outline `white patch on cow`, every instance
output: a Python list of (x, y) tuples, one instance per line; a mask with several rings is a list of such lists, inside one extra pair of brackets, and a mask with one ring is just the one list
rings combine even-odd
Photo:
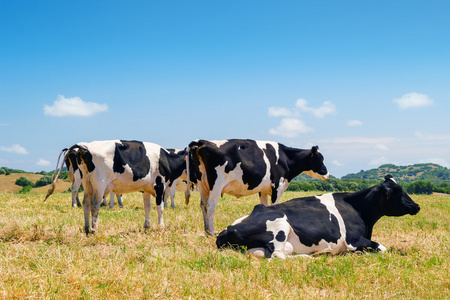
[[(273, 258), (280, 258), (285, 259), (287, 255), (291, 255), (293, 251), (292, 245), (290, 244), (286, 248), (286, 242), (291, 228), (287, 220), (287, 216), (285, 214), (282, 218), (278, 218), (273, 221), (268, 220), (266, 223), (266, 230), (274, 235), (273, 240), (269, 242), (274, 244), (274, 251), (272, 255)], [(276, 237), (280, 232), (284, 232), (285, 239), (282, 241), (278, 241)]]
[(321, 196), (316, 196), (316, 198), (320, 200), (321, 204), (325, 205), (329, 213), (329, 217), (331, 222), (331, 215), (335, 216), (338, 222), (341, 236), (336, 243), (329, 242), (323, 239), (319, 241), (319, 243), (311, 246), (307, 246), (301, 243), (300, 239), (291, 228), (287, 240), (287, 244), (291, 245), (295, 254), (310, 254), (318, 252), (327, 252), (332, 254), (336, 254), (344, 252), (348, 250), (355, 250), (355, 248), (351, 246), (346, 244), (346, 230), (344, 221), (342, 217), (337, 209), (335, 205), (335, 201), (332, 194), (328, 193)]
[[(267, 144), (269, 144), (274, 148), (276, 157), (276, 162), (274, 163), (278, 164), (280, 155), (279, 154), (279, 144), (275, 142), (269, 141), (256, 141), (258, 147), (263, 150), (267, 150)], [(264, 152), (265, 161), (267, 157), (265, 153)]]
[(240, 223), (250, 215), (245, 215), (247, 216), (244, 216), (234, 221), (231, 225), (233, 226)]
[(379, 251), (383, 253), (386, 252), (387, 248), (384, 246), (380, 244), (379, 243), (378, 247), (377, 247)]

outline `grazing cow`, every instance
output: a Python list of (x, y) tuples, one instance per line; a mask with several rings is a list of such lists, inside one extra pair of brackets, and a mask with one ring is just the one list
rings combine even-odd
[[(149, 214), (151, 209), (150, 197), (155, 196), (158, 215), (158, 224), (163, 227), (163, 201), (166, 188), (170, 187), (176, 179), (180, 177), (186, 166), (185, 159), (185, 154), (173, 154), (156, 144), (145, 142), (117, 140), (108, 141), (96, 141), (89, 143), (82, 142), (62, 151), (66, 156), (71, 150), (76, 150), (78, 165), (82, 173), (82, 181), (84, 189), (84, 195), (83, 204), (86, 234), (95, 233), (98, 229), (98, 215), (103, 196), (112, 191), (119, 194), (139, 191), (143, 192), (145, 216), (144, 228), (150, 228)], [(52, 193), (56, 181), (55, 177), (46, 198)], [(90, 216), (92, 216), (92, 229), (90, 225)]]
[(218, 248), (224, 248), (229, 247), (237, 249), (247, 248), (249, 253), (253, 253), (255, 256), (268, 258), (275, 257), (284, 258), (288, 255), (295, 254), (302, 254), (307, 255), (318, 252), (324, 252), (336, 254), (348, 251), (360, 251), (369, 250), (385, 252), (386, 248), (382, 245), (371, 240), (373, 225), (383, 216), (401, 216), (407, 214), (415, 215), (419, 212), (420, 208), (396, 182), (391, 175), (387, 175), (383, 183), (358, 192), (350, 193), (330, 193), (318, 196), (293, 199), (279, 204), (267, 207), (257, 204), (250, 215), (240, 218), (218, 235), (216, 242)]
[(274, 142), (234, 139), (221, 141), (215, 141), (197, 140), (190, 143), (187, 149), (188, 153), (186, 162), (189, 180), (196, 178), (201, 198), (201, 206), (206, 233), (214, 234), (214, 213), (220, 197), (224, 193), (239, 197), (259, 193), (261, 203), (267, 206), (269, 194), (273, 203), (277, 203), (293, 178), (301, 173), (305, 173), (313, 177), (327, 179), (329, 174), (323, 162), (323, 157), (316, 145), (309, 150), (305, 150), (287, 147), (281, 144)]
[[(72, 149), (66, 156), (65, 161), (68, 171), (68, 176), (72, 184), (72, 207), (80, 207), (82, 206), (79, 200), (79, 189), (82, 183), (82, 175), (79, 169), (76, 159), (76, 151)], [(114, 208), (114, 198), (117, 197), (118, 202), (119, 206), (123, 208), (122, 195), (115, 194), (111, 192), (110, 195), (110, 208)], [(102, 202), (101, 206), (106, 206), (106, 201), (107, 196), (105, 195)]]

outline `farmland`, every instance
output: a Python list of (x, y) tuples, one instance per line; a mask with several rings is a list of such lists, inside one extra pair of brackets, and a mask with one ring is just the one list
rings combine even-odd
[[(144, 215), (141, 193), (124, 194), (124, 208), (101, 208), (98, 234), (85, 237), (82, 209), (70, 207), (70, 193), (57, 193), (43, 203), (43, 194), (22, 194), (0, 193), (0, 298), (124, 299), (239, 299), (315, 299), (319, 297), (337, 299), (357, 298), (408, 299), (450, 299), (450, 197), (446, 195), (412, 195), (413, 200), (422, 206), (419, 215), (394, 218), (384, 217), (375, 225), (373, 239), (389, 248), (385, 254), (368, 254), (354, 253), (337, 256), (322, 255), (311, 258), (292, 257), (286, 260), (262, 260), (230, 250), (220, 251), (215, 248), (215, 238), (204, 234), (198, 192), (193, 192), (189, 206), (184, 205), (184, 193), (177, 192), (176, 209), (168, 208), (164, 210), (165, 229), (157, 228), (154, 202), (152, 198), (151, 230), (143, 231)], [(218, 232), (236, 219), (250, 212), (259, 199), (255, 196), (238, 199), (224, 194), (217, 207), (215, 224)], [(282, 202), (295, 197), (317, 194), (317, 192), (285, 192)]]

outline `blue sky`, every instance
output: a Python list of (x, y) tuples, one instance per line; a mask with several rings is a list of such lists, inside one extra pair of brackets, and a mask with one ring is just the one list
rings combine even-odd
[(388, 163), (400, 165), (434, 162), (450, 168), (450, 17), (450, 2), (446, 1), (0, 1), (0, 165), (30, 171), (53, 170), (60, 149), (82, 141), (114, 139), (133, 139), (157, 143), (168, 148), (183, 148), (191, 141), (199, 138), (210, 139), (245, 138), (276, 141), (293, 147), (304, 148), (319, 145), (331, 174), (338, 177)]

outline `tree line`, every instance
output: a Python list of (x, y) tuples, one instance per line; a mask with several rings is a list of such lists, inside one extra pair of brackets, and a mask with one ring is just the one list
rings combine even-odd
[[(292, 181), (287, 190), (290, 191), (311, 191), (334, 192), (344, 192), (357, 191), (365, 189), (380, 183), (381, 181), (377, 180), (361, 179), (341, 179), (331, 178), (327, 180), (313, 181)], [(450, 194), (450, 183), (444, 182), (437, 184), (437, 185), (429, 181), (419, 180), (408, 183), (402, 182), (398, 182), (408, 194), (432, 194), (433, 192)]]
[[(327, 180), (309, 180), (309, 177), (305, 175), (299, 175), (290, 184), (287, 190), (290, 191), (308, 191), (331, 192), (339, 192), (358, 191), (380, 183), (380, 180), (370, 179), (343, 179), (331, 178)], [(448, 182), (434, 183), (427, 180), (417, 180), (412, 182), (407, 182), (397, 181), (407, 193), (414, 194), (430, 194), (434, 192), (441, 193), (450, 194), (450, 183)], [(51, 184), (51, 179), (54, 172), (47, 172), (43, 171), (35, 173), (22, 171), (23, 170), (12, 169), (5, 167), (0, 167), (0, 175), (3, 174), (8, 175), (12, 173), (23, 173), (44, 175), (43, 177), (34, 183), (22, 175), (16, 182), (15, 184), (23, 187), (21, 193), (27, 193), (34, 187), (39, 187)], [(64, 167), (59, 177), (61, 179), (68, 179), (68, 173), (67, 168)]]

